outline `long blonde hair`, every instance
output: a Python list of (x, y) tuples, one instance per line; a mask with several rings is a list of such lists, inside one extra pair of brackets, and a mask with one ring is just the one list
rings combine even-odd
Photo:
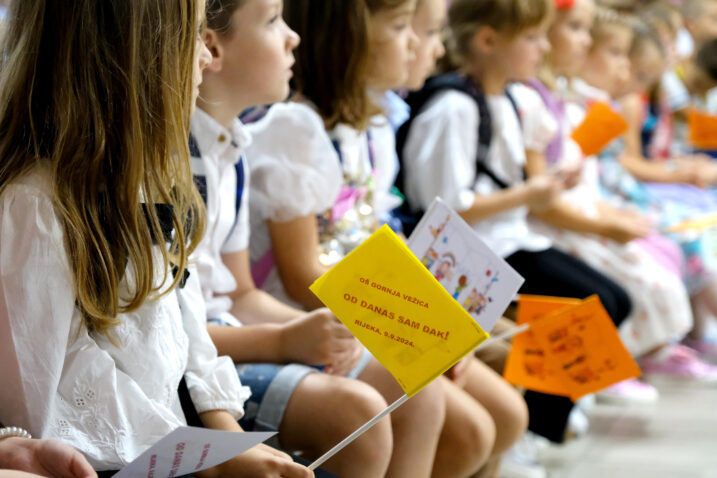
[[(177, 286), (187, 265), (187, 258), (200, 239), (204, 221), (203, 205), (192, 182), (188, 148), (188, 128), (191, 109), (193, 66), (200, 16), (198, 0), (73, 0), (69, 6), (64, 0), (25, 0), (11, 2), (0, 51), (0, 192), (16, 179), (42, 163), (52, 171), (53, 203), (64, 227), (65, 245), (76, 291), (76, 303), (91, 330), (107, 335), (118, 322), (117, 315), (137, 310), (147, 299), (157, 297)], [(163, 243), (161, 226), (154, 204), (165, 203), (173, 208), (174, 235), (170, 247), (159, 247), (164, 265), (161, 286), (156, 279), (153, 238)], [(126, 296), (120, 296), (120, 283), (129, 266), (134, 284)], [(177, 267), (175, 279), (170, 276), (171, 268)]]

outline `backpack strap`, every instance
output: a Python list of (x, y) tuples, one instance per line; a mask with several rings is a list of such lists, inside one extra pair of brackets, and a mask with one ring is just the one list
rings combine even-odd
[[(546, 106), (558, 123), (560, 129), (562, 129), (562, 124), (565, 118), (565, 102), (561, 99), (557, 98), (541, 81), (534, 79), (528, 82), (528, 85), (536, 91)], [(560, 132), (546, 148), (545, 155), (548, 164), (555, 164), (560, 160), (563, 150), (563, 138)]]
[[(475, 101), (479, 114), (478, 141), (476, 155), (476, 167), (477, 177), (482, 174), (488, 176), (500, 189), (505, 189), (510, 186), (495, 174), (487, 165), (488, 154), (492, 140), (492, 120), (486, 97), (481, 86), (467, 78), (456, 73), (448, 73), (433, 77), (426, 81), (424, 88), (417, 92), (410, 93), (406, 99), (411, 109), (411, 115), (398, 131), (397, 136), (397, 148), (401, 167), (396, 183), (399, 190), (403, 190), (405, 185), (405, 179), (402, 172), (404, 163), (403, 152), (412, 123), (429, 101), (437, 94), (443, 91), (453, 90), (462, 92), (468, 95)], [(511, 97), (511, 100), (517, 112), (517, 107)]]

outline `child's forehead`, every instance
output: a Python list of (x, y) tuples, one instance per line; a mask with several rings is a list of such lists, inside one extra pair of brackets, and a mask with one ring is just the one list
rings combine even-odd
[(620, 23), (611, 23), (602, 27), (601, 30), (600, 35), (594, 38), (594, 42), (595, 46), (622, 46), (627, 44), (628, 49), (633, 38), (633, 34), (632, 30), (628, 25), (624, 25)]

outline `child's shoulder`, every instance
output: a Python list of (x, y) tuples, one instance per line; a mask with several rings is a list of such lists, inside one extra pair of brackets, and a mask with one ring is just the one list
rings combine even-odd
[(476, 122), (479, 115), (476, 100), (466, 92), (455, 89), (446, 89), (437, 92), (426, 102), (425, 106), (417, 116), (422, 117), (427, 120), (443, 120), (451, 118), (459, 119), (463, 121), (468, 118), (473, 118)]
[(332, 205), (342, 181), (342, 175), (338, 153), (325, 129), (323, 120), (317, 112), (307, 104), (292, 102), (274, 105), (263, 119), (249, 126), (252, 137), (252, 141), (247, 150), (248, 163), (251, 170), (252, 199), (256, 213), (264, 219), (269, 218), (275, 221), (284, 222), (299, 217), (322, 212)]
[(2, 195), (3, 201), (11, 197), (16, 198), (20, 197), (47, 200), (51, 200), (51, 193), (53, 189), (52, 178), (52, 174), (49, 166), (38, 164), (17, 178), (5, 187)]
[(303, 163), (312, 164), (320, 158), (331, 157), (333, 160), (336, 156), (336, 151), (326, 130), (322, 118), (310, 105), (298, 102), (288, 102), (273, 105), (264, 118), (257, 122), (246, 126), (253, 140), (248, 149), (249, 162), (252, 169), (261, 164), (268, 163)]
[(507, 89), (507, 91), (515, 101), (517, 106), (522, 112), (524, 111), (528, 113), (537, 109), (542, 110), (545, 106), (545, 101), (539, 92), (532, 86), (521, 83), (511, 83)]
[(253, 137), (261, 135), (275, 133), (280, 127), (284, 133), (293, 134), (315, 134), (320, 131), (325, 131), (323, 120), (317, 111), (308, 103), (296, 101), (273, 104), (268, 110), (265, 116), (258, 121), (245, 125)]

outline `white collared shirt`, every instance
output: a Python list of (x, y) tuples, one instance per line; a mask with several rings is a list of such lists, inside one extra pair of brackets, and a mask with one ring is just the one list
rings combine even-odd
[[(206, 181), (206, 194), (207, 220), (205, 234), (193, 257), (197, 264), (204, 297), (207, 305), (207, 318), (220, 318), (235, 325), (240, 325), (237, 319), (229, 314), (232, 304), (229, 294), (236, 290), (237, 284), (231, 272), (225, 265), (221, 255), (242, 251), (249, 247), (250, 226), (249, 221), (249, 169), (245, 159), (242, 163), (244, 174), (243, 185), (238, 185), (238, 177), (236, 167), (245, 149), (251, 142), (251, 137), (239, 120), (234, 119), (230, 132), (204, 111), (197, 109), (192, 117), (191, 126), (191, 133), (201, 153), (201, 158), (192, 158), (192, 166), (193, 174), (203, 176)], [(237, 192), (238, 186), (243, 188), (241, 203), (237, 216)]]
[[(243, 403), (250, 396), (249, 388), (241, 386), (229, 357), (219, 357), (206, 329), (204, 307), (196, 271), (192, 270), (185, 287), (146, 301), (135, 312), (118, 314), (120, 325), (111, 330), (116, 342), (112, 343), (106, 336), (88, 332), (77, 307), (72, 273), (64, 242), (64, 228), (53, 204), (51, 172), (41, 165), (5, 188), (0, 198), (0, 365), (0, 422), (24, 428), (37, 438), (61, 440), (82, 452), (97, 470), (110, 470), (122, 468), (171, 431), (186, 424), (177, 393), (179, 382), (184, 376), (196, 411), (227, 410), (237, 419), (243, 415)], [(127, 297), (133, 281), (133, 267), (129, 265), (119, 287), (120, 297)], [(156, 288), (163, 279), (160, 246), (154, 246)]]
[[(414, 119), (404, 147), (404, 170), (407, 200), (415, 207), (428, 208), (435, 197), (440, 197), (459, 212), (470, 209), (474, 203), (476, 194), (487, 195), (497, 192), (500, 188), (483, 174), (476, 182), (476, 158), (478, 143), (479, 112), (475, 100), (465, 93), (451, 90), (437, 94)], [(505, 95), (487, 96), (487, 102), (491, 113), (493, 136), (487, 160), (489, 168), (510, 185), (523, 182), (523, 170), (526, 160), (520, 122), (510, 101)], [(532, 229), (527, 222), (528, 206), (521, 206), (471, 224), (474, 229), (492, 250), (503, 258), (520, 250), (539, 251), (550, 247), (550, 240)]]

